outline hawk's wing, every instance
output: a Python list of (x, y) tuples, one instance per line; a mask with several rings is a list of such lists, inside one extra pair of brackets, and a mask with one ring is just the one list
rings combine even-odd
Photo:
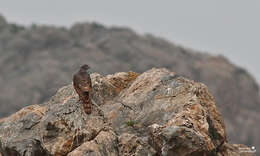
[(73, 85), (76, 92), (80, 95), (80, 91), (81, 93), (79, 86), (80, 80), (79, 82), (78, 74), (74, 74), (73, 79)]

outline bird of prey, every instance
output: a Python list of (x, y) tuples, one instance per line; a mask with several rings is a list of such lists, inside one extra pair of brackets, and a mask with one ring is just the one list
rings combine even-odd
[(73, 85), (75, 90), (79, 96), (79, 101), (82, 101), (84, 110), (86, 114), (91, 114), (91, 97), (90, 95), (92, 88), (91, 80), (90, 75), (88, 71), (89, 67), (87, 64), (81, 66), (79, 71), (78, 72), (74, 74), (73, 79)]

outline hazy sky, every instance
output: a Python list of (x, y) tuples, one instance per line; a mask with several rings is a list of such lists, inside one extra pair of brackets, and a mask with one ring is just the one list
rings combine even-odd
[(260, 59), (260, 0), (217, 0), (213, 1), (205, 0), (196, 0), (192, 1), (184, 0), (153, 0), (133, 0), (129, 1), (117, 0), (97, 0), (93, 1), (83, 0), (27, 0), (23, 1), (13, 0), (0, 0), (0, 11), (9, 21), (27, 25), (33, 23), (69, 26), (78, 21), (96, 21), (109, 26), (113, 25), (122, 26), (126, 26), (132, 28), (139, 33), (144, 33), (148, 32), (165, 38), (174, 42), (193, 49), (215, 54), (223, 54), (229, 58), (235, 63), (246, 68), (260, 81)]

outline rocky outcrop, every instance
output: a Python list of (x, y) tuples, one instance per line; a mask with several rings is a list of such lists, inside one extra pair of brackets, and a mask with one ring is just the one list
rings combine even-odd
[(3, 156), (17, 156), (15, 155), (34, 156), (48, 155), (61, 156), (65, 155), (72, 156), (90, 155), (101, 156), (134, 156), (143, 156), (147, 155), (154, 156), (191, 155), (217, 155), (221, 156), (246, 155), (251, 155), (253, 153), (241, 151), (240, 147), (245, 147), (241, 145), (234, 145), (228, 144), (225, 130), (225, 126), (220, 114), (216, 107), (214, 99), (204, 84), (194, 82), (165, 69), (155, 69), (155, 68), (140, 74), (132, 72), (123, 72), (105, 76), (95, 73), (91, 74), (93, 89), (92, 97), (93, 107), (92, 114), (89, 115), (85, 114), (81, 103), (78, 102), (78, 97), (71, 84), (60, 89), (48, 102), (38, 105), (29, 106), (4, 119), (0, 123), (0, 150)]

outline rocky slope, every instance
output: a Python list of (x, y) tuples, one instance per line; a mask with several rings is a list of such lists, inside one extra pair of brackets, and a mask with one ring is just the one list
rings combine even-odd
[(82, 105), (78, 101), (78, 97), (71, 84), (60, 89), (48, 102), (38, 105), (32, 105), (24, 108), (7, 118), (0, 121), (0, 151), (3, 156), (44, 156), (48, 155), (63, 156), (63, 155), (74, 156), (93, 155), (98, 156), (142, 156), (146, 155), (155, 156), (191, 155), (195, 156), (200, 155), (211, 155), (226, 156), (243, 155), (247, 156), (252, 155), (252, 150), (242, 145), (232, 145), (228, 143), (226, 137), (225, 126), (220, 114), (215, 105), (215, 101), (204, 84), (194, 82), (165, 69), (152, 69), (140, 74), (132, 72), (123, 72), (105, 76), (95, 73), (91, 75), (93, 87), (92, 97), (94, 105), (91, 115), (85, 115)]
[(108, 28), (96, 23), (78, 23), (68, 29), (51, 26), (37, 26), (25, 27), (9, 23), (0, 15), (0, 117), (6, 116), (18, 110), (26, 105), (41, 103), (49, 99), (55, 93), (56, 89), (71, 82), (73, 74), (81, 64), (88, 63), (94, 71), (104, 74), (130, 70), (138, 72), (142, 72), (153, 67), (165, 67), (179, 74), (197, 81), (205, 83), (209, 88), (216, 100), (216, 103), (226, 122), (227, 134), (232, 142), (239, 142), (251, 146), (260, 146), (259, 130), (260, 110), (259, 88), (252, 76), (245, 70), (234, 65), (222, 56), (213, 56), (192, 51), (170, 43), (163, 39), (149, 35), (141, 36), (129, 29), (112, 27)]

